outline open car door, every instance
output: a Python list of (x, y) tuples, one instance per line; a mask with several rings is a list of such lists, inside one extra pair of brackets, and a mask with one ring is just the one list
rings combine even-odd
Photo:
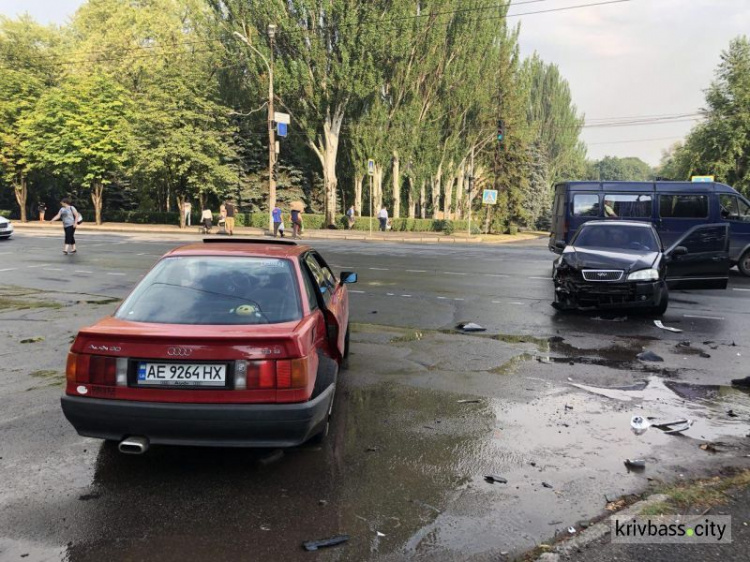
[(670, 289), (702, 290), (707, 289), (723, 289), (727, 287), (730, 266), (729, 253), (729, 229), (727, 223), (715, 223), (697, 226), (691, 229), (675, 242), (665, 253), (667, 260), (667, 284)]
[(330, 268), (322, 257), (317, 252), (311, 251), (304, 255), (304, 262), (315, 280), (319, 293), (319, 302), (325, 318), (327, 336), (330, 344), (330, 348), (336, 359), (344, 358), (346, 343), (345, 337), (347, 328), (346, 321), (348, 317), (348, 294), (342, 284), (338, 282)]

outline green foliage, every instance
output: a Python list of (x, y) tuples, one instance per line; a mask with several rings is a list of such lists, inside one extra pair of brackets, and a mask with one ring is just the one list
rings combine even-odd
[(750, 196), (750, 103), (750, 40), (746, 35), (731, 40), (728, 50), (722, 52), (721, 61), (715, 73), (715, 79), (706, 93), (705, 121), (694, 127), (684, 143), (673, 146), (663, 157), (659, 174), (672, 179), (687, 180), (693, 175), (714, 175), (717, 181), (728, 183), (746, 195)]
[(629, 157), (621, 158), (610, 156), (606, 156), (598, 161), (593, 161), (587, 162), (585, 177), (581, 178), (590, 180), (601, 181), (650, 181), (654, 179), (654, 170), (646, 163), (636, 157)]

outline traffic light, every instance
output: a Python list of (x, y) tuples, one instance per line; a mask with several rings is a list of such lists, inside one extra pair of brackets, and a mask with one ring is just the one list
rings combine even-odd
[(497, 125), (497, 140), (500, 144), (501, 143), (505, 140), (505, 124), (503, 120), (498, 120)]

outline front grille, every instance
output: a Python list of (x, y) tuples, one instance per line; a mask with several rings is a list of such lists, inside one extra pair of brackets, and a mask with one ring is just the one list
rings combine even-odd
[(614, 282), (619, 281), (623, 275), (623, 270), (582, 270), (583, 277), (586, 281), (597, 282)]

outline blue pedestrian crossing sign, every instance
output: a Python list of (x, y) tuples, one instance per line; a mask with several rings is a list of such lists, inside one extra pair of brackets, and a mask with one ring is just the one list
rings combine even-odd
[(277, 132), (280, 138), (281, 137), (286, 137), (288, 133), (288, 125), (284, 123), (277, 123)]
[(715, 180), (713, 175), (708, 175), (706, 176), (692, 176), (691, 179), (692, 182), (700, 183), (707, 182), (714, 182)]
[(482, 204), (489, 205), (495, 205), (497, 202), (498, 190), (492, 190), (484, 189), (482, 199)]

